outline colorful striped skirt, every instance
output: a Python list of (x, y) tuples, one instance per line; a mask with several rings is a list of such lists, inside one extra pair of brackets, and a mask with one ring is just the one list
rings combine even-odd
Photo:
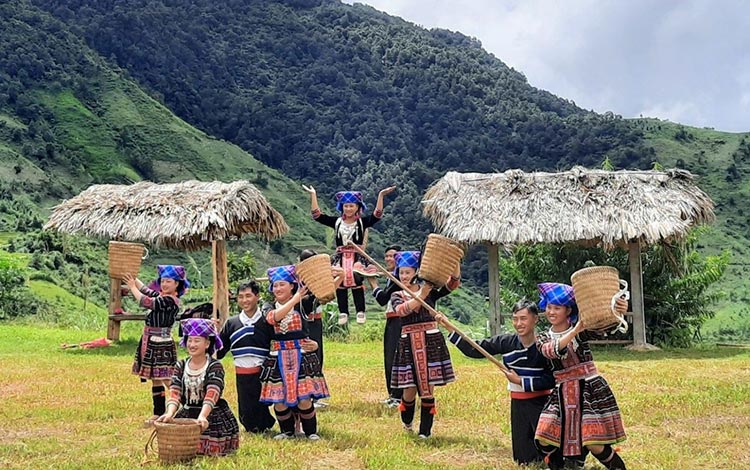
[[(209, 425), (207, 429), (201, 434), (199, 454), (209, 456), (223, 456), (235, 452), (239, 447), (239, 426), (237, 421), (226, 401), (224, 399), (220, 399), (207, 418)], [(200, 413), (200, 407), (190, 407), (188, 408), (182, 407), (175, 416), (177, 418), (187, 418), (196, 419)]]
[[(328, 386), (322, 373), (319, 357), (314, 353), (302, 353), (301, 349), (277, 349), (265, 360), (260, 380), (262, 384), (260, 401), (266, 403), (282, 403), (289, 407), (296, 406), (300, 400), (327, 398), (329, 394)], [(272, 341), (272, 350), (277, 348), (273, 346), (280, 342)]]
[(145, 335), (141, 337), (135, 356), (132, 368), (132, 373), (139, 376), (142, 381), (151, 380), (168, 380), (172, 377), (177, 360), (177, 351), (175, 342), (171, 337), (165, 338)]
[(559, 384), (553, 392), (540, 416), (536, 432), (535, 439), (543, 444), (561, 447), (564, 456), (574, 456), (582, 454), (582, 446), (610, 444), (614, 444), (624, 441), (626, 437), (620, 411), (611, 388), (602, 376), (598, 375), (587, 379), (575, 380)]
[(427, 398), (431, 396), (429, 386), (440, 386), (455, 381), (455, 376), (449, 352), (444, 338), (436, 326), (423, 327), (424, 324), (419, 324), (402, 325), (402, 334), (399, 341), (394, 360), (391, 377), (391, 388), (404, 388), (417, 387), (419, 395)]

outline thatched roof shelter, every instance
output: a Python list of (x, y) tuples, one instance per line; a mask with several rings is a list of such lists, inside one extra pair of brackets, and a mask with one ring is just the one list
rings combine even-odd
[[(61, 232), (131, 242), (142, 242), (152, 245), (191, 251), (211, 246), (214, 286), (213, 304), (215, 313), (223, 322), (228, 316), (228, 285), (226, 240), (238, 238), (251, 232), (269, 241), (287, 233), (289, 228), (280, 213), (273, 208), (258, 189), (247, 181), (238, 181), (233, 183), (187, 181), (173, 184), (157, 184), (150, 182), (141, 182), (131, 185), (93, 185), (77, 196), (56, 206), (45, 228)], [(112, 279), (110, 286), (110, 311), (108, 333), (110, 339), (119, 339), (119, 323), (125, 316), (115, 314), (120, 305), (120, 279)]]
[(67, 233), (127, 241), (139, 241), (155, 246), (161, 246), (184, 250), (197, 250), (211, 245), (212, 241), (238, 238), (251, 232), (269, 240), (287, 233), (289, 229), (280, 213), (273, 209), (259, 190), (247, 181), (238, 181), (233, 183), (186, 181), (172, 184), (158, 184), (150, 182), (141, 182), (131, 185), (93, 185), (75, 197), (56, 206), (45, 228)]
[(633, 332), (635, 349), (647, 348), (643, 307), (642, 272), (640, 253), (641, 245), (682, 238), (693, 225), (714, 221), (713, 203), (709, 196), (695, 185), (693, 174), (677, 169), (663, 171), (603, 171), (575, 167), (571, 170), (557, 173), (539, 172), (527, 173), (520, 170), (510, 170), (503, 173), (487, 174), (449, 172), (429, 188), (422, 201), (424, 214), (431, 219), (438, 232), (462, 243), (488, 243), (492, 334), (497, 332), (502, 321), (499, 305), (498, 246), (511, 247), (518, 244), (541, 243), (575, 243), (600, 246), (605, 249), (621, 246), (628, 248), (633, 309)]
[(709, 196), (694, 184), (694, 177), (685, 170), (651, 171), (602, 171), (576, 167), (569, 171), (554, 173), (537, 172), (531, 173), (515, 170), (494, 174), (463, 173), (449, 172), (429, 189), (423, 198), (424, 212), (443, 235), (467, 243), (487, 242), (508, 245), (532, 243), (593, 242), (608, 248), (636, 239), (647, 244), (683, 237), (692, 225), (710, 222), (714, 219), (713, 203)]

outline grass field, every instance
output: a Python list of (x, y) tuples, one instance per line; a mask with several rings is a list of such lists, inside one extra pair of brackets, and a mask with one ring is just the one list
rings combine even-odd
[[(296, 441), (278, 442), (266, 437), (242, 433), (239, 453), (222, 459), (202, 458), (190, 468), (381, 469), (421, 468), (434, 469), (516, 469), (511, 460), (508, 400), (503, 376), (485, 361), (466, 359), (451, 347), (459, 380), (436, 391), (439, 411), (431, 440), (423, 442), (401, 431), (397, 411), (384, 408), (379, 402), (384, 397), (380, 342), (352, 344), (326, 343), (326, 373), (332, 395), (329, 408), (319, 413), (321, 442)], [(127, 328), (122, 342), (111, 348), (87, 351), (60, 349), (60, 344), (94, 339), (103, 335), (103, 331), (83, 331), (9, 323), (0, 325), (0, 392), (3, 431), (0, 435), (0, 467), (9, 469), (44, 468), (129, 469), (139, 467), (150, 431), (139, 426), (150, 413), (150, 389), (128, 373), (137, 339), (136, 328)], [(599, 368), (612, 384), (623, 412), (629, 439), (619, 448), (630, 469), (725, 469), (748, 468), (750, 458), (743, 448), (750, 426), (750, 348), (720, 348), (634, 353), (617, 348), (596, 350)], [(224, 396), (236, 410), (236, 394), (232, 362), (224, 360), (228, 380)], [(603, 468), (589, 459), (586, 469)]]

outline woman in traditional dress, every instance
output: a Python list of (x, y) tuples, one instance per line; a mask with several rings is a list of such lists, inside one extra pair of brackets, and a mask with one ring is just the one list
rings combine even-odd
[[(564, 469), (564, 458), (577, 458), (589, 451), (608, 469), (624, 470), (626, 465), (611, 446), (626, 439), (620, 411), (609, 384), (596, 370), (588, 340), (597, 336), (585, 330), (585, 324), (578, 320), (578, 311), (572, 286), (566, 284), (544, 283), (538, 285), (540, 296), (539, 308), (544, 310), (551, 326), (548, 332), (539, 335), (537, 345), (542, 354), (551, 360), (556, 382), (556, 387), (540, 416), (535, 438), (540, 450), (549, 455), (549, 469)], [(616, 309), (620, 314), (627, 310), (627, 301), (618, 298)]]
[(349, 307), (347, 291), (351, 289), (356, 311), (356, 321), (362, 325), (366, 320), (364, 292), (362, 282), (362, 274), (369, 273), (367, 260), (355, 251), (354, 247), (347, 246), (349, 241), (362, 247), (366, 239), (366, 230), (380, 220), (383, 214), (384, 197), (395, 190), (395, 186), (386, 188), (379, 192), (375, 209), (371, 215), (363, 216), (366, 207), (361, 193), (353, 191), (344, 191), (336, 193), (337, 210), (341, 215), (337, 217), (323, 214), (318, 205), (316, 189), (311, 186), (302, 186), (311, 196), (311, 210), (313, 219), (322, 224), (334, 229), (335, 233), (336, 253), (332, 258), (332, 264), (340, 266), (344, 269), (344, 275), (343, 282), (336, 292), (339, 315), (338, 323), (342, 325), (347, 323), (349, 318)]
[(177, 363), (170, 387), (170, 396), (165, 413), (156, 420), (160, 422), (170, 422), (174, 418), (185, 418), (196, 419), (201, 427), (199, 454), (210, 456), (224, 456), (237, 450), (239, 446), (239, 425), (228, 404), (222, 397), (225, 381), (225, 373), (221, 362), (211, 357), (214, 352), (222, 347), (222, 341), (212, 319), (190, 318), (182, 322), (183, 334), (181, 345), (187, 349), (189, 357)]
[(180, 298), (189, 286), (184, 267), (176, 265), (158, 265), (158, 277), (151, 288), (146, 286), (138, 279), (128, 274), (124, 279), (133, 296), (140, 306), (149, 310), (145, 320), (145, 326), (136, 351), (132, 371), (143, 382), (152, 380), (153, 417), (146, 421), (149, 423), (165, 412), (165, 389), (169, 384), (177, 358), (176, 346), (171, 334), (171, 330), (179, 315)]
[(283, 439), (293, 437), (295, 431), (294, 406), (298, 409), (303, 431), (309, 440), (318, 440), (316, 412), (311, 400), (329, 397), (328, 388), (322, 372), (318, 356), (313, 352), (305, 353), (302, 348), (302, 343), (309, 340), (305, 320), (299, 310), (299, 304), (307, 293), (307, 289), (299, 284), (294, 272), (296, 268), (292, 265), (270, 268), (267, 272), (270, 284), (270, 289), (275, 299), (274, 304), (264, 304), (262, 311), (267, 321), (275, 330), (272, 336), (270, 357), (264, 363), (261, 379), (262, 384), (261, 401), (273, 404), (281, 432), (274, 438)]
[[(401, 335), (395, 355), (391, 381), (392, 388), (404, 389), (399, 409), (403, 426), (408, 431), (413, 431), (416, 395), (419, 394), (421, 402), (419, 438), (427, 439), (431, 433), (436, 407), (435, 399), (433, 394), (435, 386), (445, 385), (455, 380), (455, 376), (446, 342), (432, 314), (417, 300), (402, 290), (392, 294), (391, 304), (395, 312), (402, 319)], [(415, 280), (420, 257), (420, 251), (402, 251), (395, 254), (396, 265), (400, 281), (409, 288), (412, 294), (434, 307), (438, 299), (448, 294), (460, 284), (460, 267), (453, 273), (445, 286), (436, 290), (430, 282), (419, 283)]]

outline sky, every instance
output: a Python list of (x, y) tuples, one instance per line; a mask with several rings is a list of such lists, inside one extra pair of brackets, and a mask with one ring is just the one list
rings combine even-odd
[(427, 28), (445, 28), (479, 39), (486, 50), (524, 75), (531, 85), (572, 100), (580, 107), (602, 113), (611, 111), (624, 117), (655, 117), (698, 127), (708, 127), (731, 132), (750, 132), (750, 3), (742, 0), (365, 0), (357, 0), (377, 9)]

